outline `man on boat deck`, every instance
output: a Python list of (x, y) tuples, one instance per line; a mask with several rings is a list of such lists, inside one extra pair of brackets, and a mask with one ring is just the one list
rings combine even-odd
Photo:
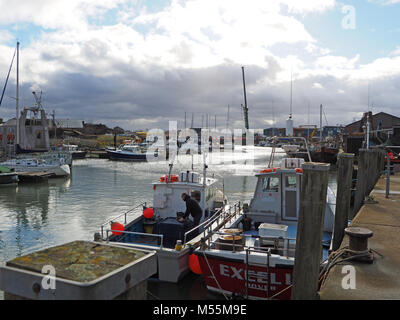
[(194, 227), (199, 225), (201, 217), (202, 217), (202, 210), (200, 206), (197, 201), (193, 199), (188, 195), (185, 193), (181, 194), (182, 200), (186, 202), (186, 211), (183, 217), (186, 219), (189, 215), (190, 213), (193, 218), (194, 222)]

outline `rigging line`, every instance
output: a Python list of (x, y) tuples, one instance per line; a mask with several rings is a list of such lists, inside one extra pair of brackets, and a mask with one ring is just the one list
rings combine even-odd
[(4, 95), (8, 81), (9, 77), (12, 67), (16, 52), (17, 49), (15, 49), (11, 64), (9, 69), (7, 77), (5, 83), (2, 93), (0, 100), (0, 106), (1, 106)]

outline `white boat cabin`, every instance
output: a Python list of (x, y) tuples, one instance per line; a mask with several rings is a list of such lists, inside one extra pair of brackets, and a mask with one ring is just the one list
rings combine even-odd
[[(302, 174), (301, 164), (305, 162), (303, 159), (290, 158), (282, 160), (280, 167), (266, 169), (255, 175), (258, 179), (254, 194), (249, 206), (249, 212), (245, 214), (255, 222), (264, 223), (276, 224), (293, 225), (297, 223), (299, 215), (300, 198)], [(325, 214), (324, 231), (331, 232), (333, 228), (334, 218), (334, 209), (331, 205), (335, 203), (335, 196), (330, 188), (328, 188), (327, 203)]]
[(154, 196), (153, 201), (154, 214), (161, 218), (176, 217), (178, 212), (184, 213), (186, 210), (186, 204), (181, 197), (182, 193), (185, 193), (189, 195), (198, 202), (203, 212), (200, 222), (202, 222), (213, 214), (216, 208), (222, 207), (224, 203), (224, 198), (222, 192), (216, 188), (217, 179), (206, 177), (200, 177), (198, 173), (187, 171), (186, 172), (182, 172), (178, 175), (172, 175), (168, 180), (168, 175), (162, 176), (159, 181), (153, 183)]

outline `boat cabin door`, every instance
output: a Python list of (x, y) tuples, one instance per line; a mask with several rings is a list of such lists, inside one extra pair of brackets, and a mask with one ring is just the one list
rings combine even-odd
[(282, 220), (298, 220), (298, 216), (300, 199), (300, 186), (301, 188), (300, 180), (300, 176), (296, 174), (287, 174), (283, 173), (281, 182), (282, 184)]

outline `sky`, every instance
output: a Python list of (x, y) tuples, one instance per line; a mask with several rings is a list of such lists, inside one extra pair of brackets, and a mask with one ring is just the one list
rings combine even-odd
[[(183, 127), (186, 112), (188, 126), (200, 127), (208, 116), (213, 127), (217, 119), (217, 128), (244, 128), (244, 123), (241, 106), (244, 102), (242, 72), (244, 66), (250, 128), (284, 127), (290, 112), (291, 88), (292, 81), (292, 110), (294, 125), (319, 125), (319, 106), (323, 104), (323, 125), (345, 125), (360, 119), (364, 111), (386, 112), (400, 117), (400, 0), (249, 0), (245, 1), (233, 0), (25, 0), (12, 1), (0, 0), (0, 87), (3, 87), (17, 42), (20, 41), (19, 71), (21, 106), (32, 106), (35, 101), (31, 91), (43, 92), (43, 105), (49, 114), (54, 111), (57, 118), (83, 120), (131, 130), (161, 128), (168, 129), (168, 121), (178, 121), (178, 126)], [(16, 68), (14, 63), (3, 102), (0, 108), (0, 118), (7, 119), (15, 116)]]

